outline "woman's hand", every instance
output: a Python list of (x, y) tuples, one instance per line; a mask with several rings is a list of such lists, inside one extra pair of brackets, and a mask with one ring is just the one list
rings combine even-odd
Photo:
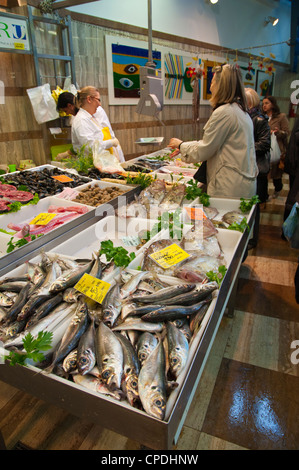
[(173, 149), (177, 149), (179, 146), (183, 141), (179, 139), (175, 138), (171, 138), (169, 143), (168, 146), (169, 147)]

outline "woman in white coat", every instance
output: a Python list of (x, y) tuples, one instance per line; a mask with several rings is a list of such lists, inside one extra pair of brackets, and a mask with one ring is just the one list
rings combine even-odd
[(182, 160), (191, 163), (207, 161), (207, 193), (212, 197), (250, 198), (256, 194), (256, 177), (258, 173), (255, 150), (253, 126), (252, 121), (247, 111), (247, 104), (239, 66), (226, 64), (226, 65), (216, 67), (210, 88), (212, 97), (210, 101), (213, 108), (213, 113), (204, 128), (203, 140), (186, 142), (176, 138), (172, 138), (169, 143), (169, 147), (180, 150)]
[(121, 148), (118, 139), (116, 138), (107, 115), (101, 107), (101, 102), (99, 90), (94, 87), (88, 86), (77, 92), (75, 100), (75, 105), (79, 110), (73, 119), (72, 124), (71, 137), (72, 135), (72, 144), (75, 151), (79, 151), (82, 146), (91, 147), (95, 141), (99, 141), (100, 149), (108, 150), (115, 155), (122, 163), (125, 159)]

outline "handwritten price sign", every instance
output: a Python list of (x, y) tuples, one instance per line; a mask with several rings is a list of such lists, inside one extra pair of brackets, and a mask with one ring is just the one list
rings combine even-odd
[(111, 284), (101, 280), (94, 277), (89, 274), (85, 273), (74, 287), (79, 291), (93, 300), (101, 304), (105, 297), (111, 285)]
[(151, 254), (150, 257), (158, 264), (164, 269), (169, 268), (179, 263), (190, 256), (190, 255), (177, 245), (177, 244), (173, 244), (163, 249)]

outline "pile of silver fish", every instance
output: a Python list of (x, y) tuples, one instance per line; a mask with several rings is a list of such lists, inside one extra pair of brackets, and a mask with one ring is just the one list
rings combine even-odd
[(53, 333), (51, 349), (45, 353), (46, 357), (43, 363), (35, 364), (44, 374), (54, 373), (66, 378), (86, 388), (118, 400), (126, 400), (130, 406), (135, 407), (160, 420), (164, 419), (167, 400), (172, 390), (178, 386), (177, 380), (186, 367), (191, 343), (196, 335), (218, 286), (216, 282), (191, 282), (173, 277), (168, 282), (160, 278), (158, 272), (152, 267), (138, 271), (123, 269), (115, 279), (101, 304), (94, 301), (73, 288), (85, 272), (99, 279), (103, 279), (113, 266), (105, 264), (95, 252), (91, 259), (79, 260), (49, 253), (42, 253), (40, 262), (27, 262), (27, 272), (19, 277), (5, 278), (0, 281), (0, 338), (6, 350), (17, 349), (22, 350), (24, 338), (29, 331), (34, 337), (40, 331), (49, 331)]

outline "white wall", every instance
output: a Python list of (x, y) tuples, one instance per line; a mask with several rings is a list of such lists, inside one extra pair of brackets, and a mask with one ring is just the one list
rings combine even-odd
[[(216, 5), (212, 5), (205, 0), (152, 0), (152, 29), (179, 36), (193, 39), (234, 49), (249, 51), (248, 47), (261, 46), (288, 41), (290, 37), (291, 0), (219, 0)], [(70, 10), (98, 17), (145, 28), (148, 28), (148, 0), (101, 0), (87, 4), (70, 8)], [(258, 55), (263, 52), (266, 57), (270, 52), (276, 56), (276, 60), (287, 63), (291, 62), (289, 46), (283, 44), (269, 47), (260, 47), (252, 49), (252, 53)], [(270, 24), (264, 27), (264, 20), (266, 16), (279, 16), (279, 23), (274, 27)]]

